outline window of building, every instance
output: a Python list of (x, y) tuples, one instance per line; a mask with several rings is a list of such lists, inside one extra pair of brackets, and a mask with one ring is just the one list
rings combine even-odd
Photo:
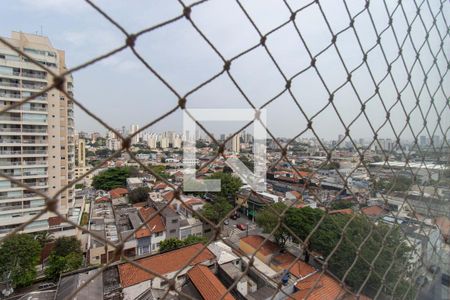
[(174, 219), (170, 222), (175, 223), (179, 222), (178, 221), (177, 219)]

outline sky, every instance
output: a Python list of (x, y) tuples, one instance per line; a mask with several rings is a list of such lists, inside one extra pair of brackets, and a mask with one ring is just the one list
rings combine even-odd
[[(387, 118), (383, 104), (388, 108), (397, 101), (397, 89), (402, 90), (402, 103), (397, 103), (390, 112), (391, 122), (381, 129), (379, 135), (385, 137), (394, 137), (393, 128), (398, 133), (405, 127), (406, 119), (405, 111), (410, 114), (410, 125), (401, 136), (408, 140), (414, 134), (423, 136), (423, 116), (416, 106), (417, 98), (431, 134), (436, 127), (437, 113), (433, 106), (429, 112), (431, 97), (438, 112), (444, 110), (441, 121), (442, 130), (446, 131), (450, 123), (450, 109), (447, 96), (450, 88), (449, 76), (445, 77), (442, 89), (438, 89), (441, 76), (447, 69), (446, 57), (450, 52), (450, 37), (445, 35), (442, 52), (439, 34), (446, 33), (446, 27), (442, 15), (438, 15), (436, 26), (430, 31), (428, 41), (421, 49), (419, 58), (425, 71), (431, 67), (433, 60), (430, 48), (437, 57), (437, 63), (428, 73), (427, 85), (423, 87), (424, 73), (417, 61), (411, 73), (411, 84), (407, 84), (407, 75), (404, 64), (411, 68), (416, 54), (409, 38), (402, 47), (403, 59), (398, 59), (398, 49), (393, 31), (390, 27), (380, 37), (381, 48), (376, 46), (368, 55), (367, 60), (370, 70), (362, 63), (363, 55), (353, 30), (346, 30), (337, 36), (336, 44), (324, 50), (332, 41), (329, 26), (334, 33), (340, 32), (348, 26), (350, 19), (343, 1), (321, 0), (319, 5), (313, 4), (298, 13), (295, 21), (307, 46), (302, 42), (292, 22), (268, 35), (266, 44), (282, 72), (288, 79), (311, 64), (307, 48), (316, 59), (316, 71), (312, 67), (292, 80), (290, 95), (287, 91), (267, 106), (267, 125), (275, 136), (291, 138), (308, 128), (303, 112), (310, 118), (315, 115), (311, 124), (320, 138), (335, 139), (346, 131), (341, 123), (349, 124), (362, 112), (355, 89), (362, 102), (367, 101), (365, 111), (373, 127), (377, 130)], [(121, 52), (74, 73), (75, 99), (114, 128), (136, 124), (143, 126), (162, 115), (177, 105), (178, 99), (166, 86), (139, 61), (128, 48)], [(12, 30), (47, 35), (55, 47), (66, 51), (66, 63), (70, 69), (125, 44), (125, 35), (83, 0), (3, 0), (0, 15), (0, 36), (9, 36)], [(219, 56), (204, 40), (186, 18), (182, 19), (140, 36), (136, 42), (136, 50), (180, 95), (184, 95), (222, 70), (223, 63)], [(229, 59), (258, 44), (260, 37), (235, 0), (210, 0), (192, 8), (191, 17), (193, 21), (225, 59)], [(263, 47), (259, 46), (232, 61), (230, 72), (242, 91), (255, 106), (259, 107), (284, 90), (286, 83), (279, 71)], [(102, 0), (93, 2), (131, 34), (180, 15), (184, 9), (178, 1), (166, 0), (137, 1)], [(249, 103), (225, 73), (187, 97), (187, 108), (250, 108)], [(241, 3), (261, 33), (265, 34), (290, 19), (290, 12), (281, 0), (242, 0)], [(376, 44), (377, 36), (372, 21), (378, 33), (384, 30), (389, 21), (383, 1), (371, 1), (370, 16), (365, 10), (356, 17), (354, 26), (362, 47), (366, 52)], [(418, 49), (426, 37), (423, 25), (430, 27), (432, 20), (428, 7), (424, 6), (420, 17), (413, 23), (411, 35)], [(75, 114), (76, 129), (85, 131), (105, 133), (107, 129), (77, 108)], [(179, 110), (147, 130), (155, 132), (173, 130), (182, 132), (182, 114)], [(350, 135), (369, 139), (374, 134), (362, 114), (350, 127)], [(398, 39), (403, 42), (407, 27), (403, 11), (397, 7), (393, 16), (393, 28)], [(214, 133), (231, 132), (241, 127), (243, 123), (217, 122), (204, 125)], [(373, 97), (375, 87), (371, 76), (378, 82), (387, 74), (386, 58), (391, 64), (395, 85), (389, 76), (379, 86), (379, 94)], [(346, 4), (352, 17), (364, 8), (365, 1), (352, 0)], [(413, 1), (404, 1), (404, 12), (411, 22), (416, 11)], [(347, 76), (342, 60), (349, 71), (362, 64), (352, 75), (353, 86), (347, 82)], [(296, 11), (310, 1), (286, 1)], [(327, 90), (334, 93), (333, 103), (339, 114), (328, 104), (329, 94)], [(443, 15), (449, 15), (450, 3), (444, 0)], [(385, 1), (391, 13), (398, 1)], [(301, 137), (312, 137), (312, 132), (307, 130)], [(430, 6), (433, 13), (438, 13), (438, 6)], [(443, 136), (438, 127), (437, 135)], [(322, 16), (320, 7), (327, 18)]]

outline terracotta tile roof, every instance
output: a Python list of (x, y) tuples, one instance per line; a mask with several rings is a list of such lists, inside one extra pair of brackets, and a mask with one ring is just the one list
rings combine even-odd
[(306, 299), (307, 294), (308, 295), (307, 299), (312, 300), (332, 300), (339, 299), (345, 296), (347, 293), (340, 285), (336, 280), (324, 273), (320, 278), (320, 272), (299, 281), (295, 286), (300, 290), (291, 295), (294, 299), (301, 300)]
[[(150, 269), (156, 273), (163, 275), (180, 270), (184, 267), (187, 261), (195, 255), (204, 247), (199, 243), (160, 254), (155, 255), (136, 260), (135, 262), (146, 268)], [(120, 280), (122, 288), (129, 287), (154, 278), (155, 276), (141, 269), (136, 267), (129, 263), (125, 263), (118, 266)], [(190, 264), (191, 266), (211, 260), (215, 258), (214, 254), (206, 247)]]
[(375, 206), (365, 207), (361, 209), (361, 212), (367, 216), (376, 217), (384, 215), (388, 212), (380, 206), (376, 205)]
[[(262, 236), (256, 235), (250, 235), (248, 236), (240, 239), (240, 241), (242, 241), (249, 245), (253, 248), (252, 252), (256, 249), (263, 243), (264, 239)], [(270, 254), (274, 254), (278, 252), (279, 251), (279, 247), (273, 242), (269, 240), (267, 240), (262, 246), (259, 250), (258, 252), (266, 256)]]
[[(148, 225), (141, 228), (135, 232), (135, 237), (138, 238), (146, 237), (150, 236), (154, 232), (160, 232), (165, 231), (165, 226), (161, 216), (158, 214), (151, 219), (146, 223)], [(143, 222), (148, 219), (151, 215), (155, 213), (156, 211), (154, 208), (150, 207), (141, 207), (139, 210), (139, 214)]]
[(48, 225), (50, 226), (54, 226), (59, 225), (64, 222), (64, 219), (59, 216), (56, 216), (48, 218)]
[(111, 200), (107, 197), (103, 196), (105, 197), (101, 197), (95, 200), (95, 203), (107, 202), (111, 202)]
[(167, 188), (167, 184), (166, 184), (162, 182), (158, 183), (152, 188), (155, 190), (159, 190)]
[(348, 209), (341, 209), (329, 211), (329, 214), (352, 214), (353, 212), (354, 211), (350, 208), (346, 208)]
[(202, 199), (198, 198), (190, 198), (189, 200), (185, 201), (185, 204), (193, 206), (192, 205), (200, 204), (204, 204), (206, 202)]
[[(292, 266), (289, 270), (291, 274), (298, 278), (306, 276), (316, 271), (316, 269), (302, 260), (297, 260)], [(289, 252), (285, 252), (285, 253), (277, 255), (273, 258), (274, 262), (276, 262), (277, 263), (279, 268), (283, 269), (287, 269), (296, 259), (296, 257), (290, 253)]]
[(437, 225), (443, 236), (449, 236), (450, 234), (450, 219), (444, 216), (440, 216), (442, 217), (437, 217), (435, 220), (435, 224)]
[[(220, 299), (228, 291), (225, 287), (212, 272), (207, 266), (202, 265), (198, 265), (193, 268), (189, 270), (187, 274), (193, 284), (199, 292), (204, 300), (213, 300)], [(232, 295), (228, 293), (223, 299), (228, 300), (233, 300), (235, 299)]]
[(162, 196), (164, 200), (169, 201), (173, 199), (174, 197), (174, 191), (169, 191), (165, 193)]
[(128, 190), (124, 188), (117, 188), (110, 190), (109, 193), (111, 197), (113, 199), (122, 197), (127, 194), (128, 194)]

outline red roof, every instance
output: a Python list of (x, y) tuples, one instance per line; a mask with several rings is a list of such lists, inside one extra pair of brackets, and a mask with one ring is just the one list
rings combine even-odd
[(201, 265), (196, 266), (187, 272), (188, 276), (194, 285), (201, 295), (204, 300), (212, 300), (221, 299), (222, 295), (226, 295), (222, 298), (226, 300), (231, 300), (236, 299), (229, 293), (227, 293), (227, 289), (225, 287), (212, 272), (207, 266)]
[(95, 200), (95, 203), (106, 202), (110, 202), (110, 199), (109, 198), (104, 196), (105, 197), (101, 197)]
[(162, 182), (161, 182), (157, 184), (152, 188), (155, 190), (163, 189), (167, 188), (167, 184), (166, 184)]
[[(207, 248), (203, 249), (203, 245), (199, 243), (171, 251), (151, 256), (136, 260), (135, 262), (139, 264), (143, 267), (149, 269), (158, 274), (163, 275), (180, 270), (185, 267), (188, 260), (196, 255), (196, 258), (189, 264), (192, 266), (200, 263), (204, 263), (215, 258), (214, 254)], [(122, 288), (126, 288), (140, 283), (146, 281), (150, 280), (155, 277), (154, 275), (134, 266), (129, 263), (125, 263), (118, 266), (120, 279)], [(197, 255), (198, 251), (201, 254)]]
[(122, 197), (128, 194), (128, 190), (124, 188), (116, 188), (111, 190), (110, 189), (109, 193), (111, 197), (113, 199)]
[(381, 206), (375, 205), (376, 206), (365, 207), (361, 209), (361, 212), (367, 216), (376, 217), (384, 215), (388, 212), (383, 208)]
[[(347, 292), (343, 289), (337, 281), (331, 277), (325, 274), (321, 276), (321, 273), (319, 272), (299, 281), (295, 286), (300, 290), (292, 295), (293, 298), (299, 300), (307, 299), (312, 300), (333, 300), (342, 298)], [(307, 294), (309, 296), (306, 298)]]
[(167, 192), (162, 195), (163, 199), (167, 201), (171, 201), (173, 199), (175, 194), (174, 191), (169, 191)]
[(191, 206), (194, 205), (199, 204), (203, 204), (206, 202), (203, 199), (199, 198), (190, 198), (190, 199), (184, 202), (186, 204)]
[[(308, 275), (316, 271), (316, 269), (302, 260), (297, 260), (292, 266), (289, 270), (291, 274), (298, 278), (307, 276)], [(283, 269), (287, 269), (297, 258), (289, 252), (285, 252), (285, 253), (277, 255), (272, 259), (277, 262), (279, 267)]]
[[(259, 250), (258, 253), (260, 253), (266, 256), (270, 254), (274, 254), (279, 251), (279, 249), (278, 245), (273, 242), (269, 240), (267, 240), (262, 246)], [(256, 249), (263, 243), (264, 239), (262, 236), (256, 235), (250, 235), (248, 236), (240, 239), (240, 241), (242, 241), (249, 245), (254, 249)]]
[[(135, 232), (135, 236), (136, 238), (140, 238), (150, 236), (154, 233), (157, 232), (161, 232), (165, 230), (165, 226), (161, 216), (157, 214), (147, 222), (146, 225)], [(143, 222), (148, 219), (152, 215), (157, 211), (154, 208), (150, 207), (141, 207), (139, 210), (139, 214), (141, 217)]]

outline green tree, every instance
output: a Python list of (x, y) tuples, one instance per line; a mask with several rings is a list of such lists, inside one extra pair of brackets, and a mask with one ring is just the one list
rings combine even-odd
[(131, 203), (135, 203), (144, 202), (148, 200), (149, 199), (149, 195), (150, 189), (147, 187), (139, 187), (135, 189), (130, 191), (128, 195), (128, 198)]
[(189, 235), (186, 239), (182, 240), (181, 240), (177, 238), (170, 238), (165, 240), (160, 243), (160, 252), (165, 252), (177, 249), (186, 246), (194, 244), (201, 243), (205, 244), (207, 242), (207, 238), (202, 236), (197, 236)]
[[(353, 216), (338, 214), (324, 216), (324, 212), (318, 209), (305, 208), (301, 209), (289, 208), (285, 220), (287, 226), (298, 236), (303, 240), (308, 236), (320, 220), (322, 221), (311, 237), (308, 249), (320, 253), (325, 257), (331, 256), (329, 262), (329, 269), (332, 273), (340, 278), (350, 269), (346, 278), (346, 283), (356, 291), (361, 287), (368, 276), (366, 286), (376, 289), (380, 288), (382, 284), (382, 279), (379, 274), (383, 274), (390, 267), (385, 283), (387, 294), (396, 296), (398, 291), (393, 291), (393, 287), (402, 274), (408, 262), (408, 254), (410, 250), (406, 245), (405, 240), (400, 233), (399, 228), (392, 228), (383, 224), (373, 224), (362, 215)], [(345, 235), (341, 240), (343, 229), (347, 223)], [(372, 260), (374, 265), (373, 272), (370, 272)], [(359, 252), (358, 247), (364, 243)]]
[(93, 177), (92, 186), (96, 189), (106, 190), (110, 190), (119, 187), (126, 187), (126, 179), (129, 177), (135, 177), (138, 173), (137, 169), (130, 167), (122, 167), (120, 168), (110, 168)]
[(228, 173), (227, 173), (218, 172), (213, 174), (210, 178), (213, 179), (220, 179), (221, 181), (221, 188), (220, 192), (214, 193), (215, 194), (226, 199), (228, 199), (232, 196), (234, 198), (236, 193), (243, 184), (240, 178)]
[(337, 200), (332, 202), (330, 207), (334, 210), (345, 209), (353, 207), (354, 203), (350, 200)]
[[(266, 207), (259, 211), (256, 216), (256, 223), (262, 228), (264, 233), (270, 234), (277, 227), (279, 220), (278, 215), (284, 211), (288, 207), (283, 203), (279, 202)], [(279, 226), (275, 231), (273, 235), (278, 245), (283, 249), (285, 248), (285, 245), (289, 237), (289, 233), (283, 226)]]
[(50, 280), (57, 281), (62, 273), (73, 271), (81, 267), (83, 260), (83, 256), (78, 253), (73, 252), (65, 256), (59, 256), (54, 253), (50, 254), (47, 264), (47, 268), (45, 269), (45, 273), (46, 277)]
[(37, 233), (34, 237), (34, 239), (38, 241), (42, 248), (43, 247), (46, 245), (46, 244), (54, 241), (54, 237), (51, 233), (47, 231)]
[(332, 161), (320, 167), (320, 169), (329, 170), (335, 169), (339, 169), (340, 167), (340, 163), (336, 161)]
[(180, 248), (180, 247), (184, 246), (184, 242), (176, 238), (171, 238), (161, 241), (160, 246), (160, 252), (164, 252), (169, 251)]
[(4, 278), (9, 278), (14, 286), (20, 287), (30, 285), (35, 279), (37, 274), (35, 266), (39, 263), (39, 258), (41, 247), (38, 241), (28, 234), (15, 234), (4, 239), (0, 247), (0, 275)]
[(222, 197), (218, 197), (215, 201), (211, 203), (209, 202), (204, 204), (204, 205), (201, 211), (201, 214), (212, 222), (216, 224), (218, 224), (233, 208), (233, 207), (226, 199)]
[(58, 256), (66, 256), (72, 253), (77, 253), (82, 254), (81, 245), (80, 241), (76, 238), (76, 237), (73, 236), (69, 237), (61, 237), (56, 239), (55, 242), (55, 246), (52, 252), (53, 252)]
[(206, 237), (202, 236), (196, 236), (190, 235), (185, 239), (184, 238), (183, 242), (185, 246), (200, 243), (204, 244), (206, 243), (208, 239)]
[(413, 182), (411, 178), (404, 176), (398, 176), (396, 177), (388, 180), (384, 179), (382, 179), (375, 181), (375, 185), (374, 185), (376, 190), (395, 191), (407, 191), (410, 189)]
[(55, 240), (55, 246), (51, 253), (47, 262), (47, 267), (45, 271), (45, 274), (48, 279), (55, 281), (59, 279), (60, 274), (72, 271), (77, 269), (81, 267), (83, 262), (83, 256), (81, 248), (81, 244), (79, 240), (74, 237), (61, 237)]
[(149, 165), (149, 168), (155, 173), (161, 177), (166, 179), (171, 177), (166, 171), (166, 166), (162, 165)]

